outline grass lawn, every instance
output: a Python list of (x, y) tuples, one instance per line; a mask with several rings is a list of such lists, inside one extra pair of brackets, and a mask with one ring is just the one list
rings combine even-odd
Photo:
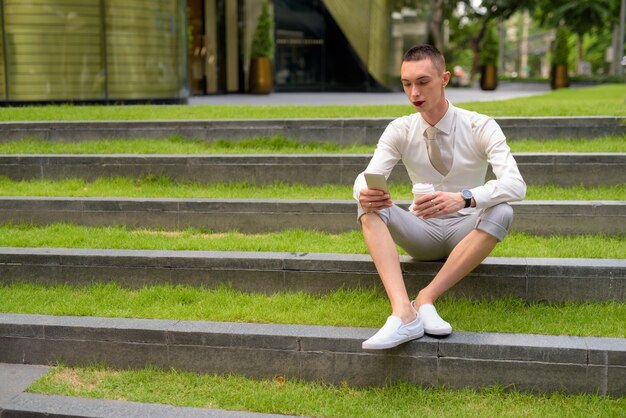
[[(215, 290), (183, 286), (157, 285), (144, 287), (138, 290), (123, 289), (114, 284), (97, 284), (82, 288), (17, 283), (9, 285), (0, 285), (0, 311), (28, 314), (192, 320), (361, 327), (380, 327), (390, 313), (389, 302), (384, 294), (371, 289), (355, 290), (340, 290), (322, 296), (299, 292), (267, 295), (243, 292), (225, 287)], [(452, 324), (457, 331), (518, 333), (626, 338), (626, 304), (615, 302), (572, 302), (552, 304), (528, 303), (518, 299), (506, 298), (489, 301), (478, 301), (466, 299), (443, 298), (437, 302), (437, 308), (441, 315)]]
[[(297, 184), (274, 183), (260, 186), (249, 183), (213, 183), (209, 184), (186, 181), (173, 181), (164, 177), (135, 179), (126, 177), (100, 178), (92, 182), (83, 179), (51, 180), (34, 180), (16, 181), (0, 176), (0, 196), (27, 196), (126, 197), (199, 198), (246, 198), (269, 199), (352, 200), (352, 186), (331, 184), (316, 186)], [(526, 200), (626, 200), (626, 183), (622, 185), (587, 187), (528, 186)], [(389, 185), (391, 194), (395, 200), (412, 200), (411, 185), (392, 183)]]
[[(205, 105), (189, 106), (185, 105), (87, 106), (62, 105), (32, 106), (5, 108), (0, 113), (0, 121), (100, 120), (161, 120), (184, 119), (255, 119), (278, 118), (337, 118), (398, 117), (414, 112), (413, 107), (406, 105), (318, 106), (254, 106)], [(459, 104), (460, 107), (494, 116), (593, 116), (606, 115), (623, 116), (626, 112), (626, 84), (608, 84), (589, 88), (561, 89), (537, 96), (489, 102), (476, 102)]]
[(378, 388), (357, 388), (346, 385), (336, 386), (281, 378), (256, 380), (234, 375), (220, 376), (151, 368), (136, 371), (108, 369), (103, 367), (73, 368), (57, 366), (29, 387), (28, 392), (110, 399), (200, 407), (322, 417), (413, 417), (417, 416), (440, 417), (494, 417), (505, 416), (530, 417), (619, 417), (626, 408), (626, 397), (615, 398), (592, 395), (566, 395), (562, 394), (534, 395), (493, 387), (480, 390), (467, 389), (425, 388), (408, 384), (396, 384)]
[[(65, 224), (55, 224), (39, 226), (4, 224), (0, 226), (0, 246), (11, 247), (95, 248), (162, 250), (248, 251), (257, 252), (301, 252), (355, 254), (366, 254), (367, 250), (360, 231), (355, 231), (338, 234), (307, 230), (290, 230), (279, 232), (259, 234), (244, 234), (236, 232), (216, 233), (194, 229), (175, 231), (140, 229), (133, 229), (122, 226), (98, 227), (90, 227)], [(626, 257), (626, 236), (578, 235), (537, 236), (518, 232), (511, 232), (504, 241), (497, 245), (491, 255), (495, 257), (538, 257), (561, 258), (612, 258), (621, 259)]]
[[(59, 142), (36, 139), (26, 139), (0, 142), (0, 154), (273, 154), (277, 153), (284, 154), (372, 154), (376, 145), (361, 145), (341, 146), (337, 144), (316, 142), (309, 143), (277, 136), (273, 137), (261, 137), (236, 140), (222, 140), (212, 141), (184, 139), (176, 135), (165, 139), (121, 139), (95, 140), (76, 142)], [(588, 139), (582, 138), (569, 138), (550, 140), (529, 139), (510, 141), (509, 145), (513, 152), (626, 152), (626, 135)]]

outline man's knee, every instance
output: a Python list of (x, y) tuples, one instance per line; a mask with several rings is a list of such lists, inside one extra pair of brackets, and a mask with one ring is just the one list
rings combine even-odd
[(363, 230), (368, 229), (378, 224), (383, 221), (377, 212), (370, 212), (364, 214), (359, 218), (359, 222)]
[(478, 224), (477, 228), (489, 233), (495, 237), (498, 241), (502, 241), (510, 229), (513, 219), (514, 214), (513, 209), (508, 203), (502, 203), (486, 209), (485, 210)]
[(507, 203), (501, 203), (485, 210), (491, 212), (489, 218), (491, 220), (497, 222), (508, 230), (509, 230), (513, 220), (514, 214), (513, 208)]
[(389, 208), (385, 208), (374, 212), (367, 212), (361, 215), (358, 220), (362, 228), (366, 228), (366, 227), (381, 221), (386, 225), (389, 218)]

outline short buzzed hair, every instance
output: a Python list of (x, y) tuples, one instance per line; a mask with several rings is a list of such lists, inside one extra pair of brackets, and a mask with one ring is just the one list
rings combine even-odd
[(403, 58), (403, 62), (410, 61), (420, 61), (426, 59), (430, 59), (435, 67), (440, 73), (444, 72), (446, 68), (445, 63), (445, 59), (443, 55), (436, 47), (426, 44), (418, 45), (411, 48), (404, 54)]

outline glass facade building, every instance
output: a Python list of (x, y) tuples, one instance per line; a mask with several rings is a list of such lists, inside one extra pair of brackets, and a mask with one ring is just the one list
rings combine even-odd
[[(184, 101), (191, 95), (242, 93), (248, 90), (248, 76), (252, 38), (264, 0), (0, 0), (0, 101), (11, 103), (82, 101), (91, 102), (154, 101)], [(276, 45), (273, 63), (274, 91), (382, 91), (398, 87), (398, 71), (401, 54), (411, 45), (424, 41), (425, 23), (419, 0), (412, 1), (374, 0), (271, 0)]]
[(114, 101), (142, 99), (169, 100), (187, 97), (186, 56), (184, 49), (184, 3), (179, 0), (0, 0), (1, 20), (2, 52), (0, 56), (2, 73), (0, 97), (10, 102), (53, 101)]

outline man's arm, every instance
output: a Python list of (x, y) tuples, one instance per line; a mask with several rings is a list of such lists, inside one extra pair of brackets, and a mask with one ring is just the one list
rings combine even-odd
[[(391, 196), (382, 194), (375, 190), (368, 189), (364, 176), (364, 172), (369, 172), (383, 174), (387, 179), (393, 168), (401, 158), (401, 154), (399, 146), (404, 139), (403, 135), (406, 135), (406, 130), (396, 125), (397, 120), (389, 124), (381, 136), (373, 156), (365, 170), (357, 176), (353, 189), (353, 196), (358, 203), (358, 217), (365, 213), (367, 209), (371, 209), (368, 202), (372, 202), (376, 208), (381, 208), (390, 206), (391, 202)], [(374, 202), (381, 202), (387, 200), (386, 204)]]
[(478, 208), (486, 208), (504, 202), (520, 201), (524, 199), (526, 192), (526, 185), (520, 173), (516, 162), (507, 143), (504, 134), (497, 123), (492, 119), (488, 119), (481, 129), (477, 132), (479, 144), (485, 150), (487, 161), (491, 166), (496, 178), (485, 183), (485, 185), (470, 189), (475, 200), (475, 206)]

